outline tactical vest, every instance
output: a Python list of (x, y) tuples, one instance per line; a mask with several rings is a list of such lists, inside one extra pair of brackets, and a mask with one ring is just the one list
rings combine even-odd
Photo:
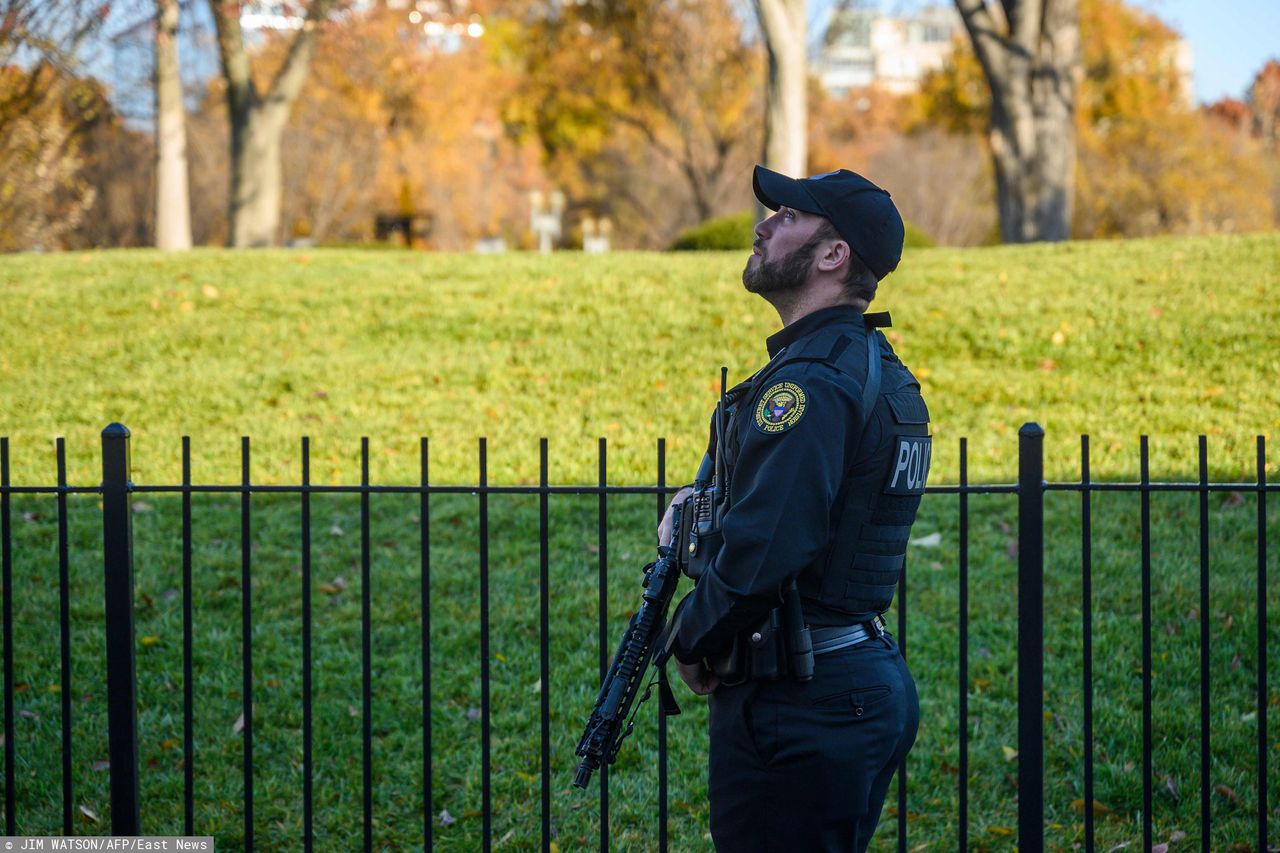
[(878, 417), (888, 432), (876, 448), (863, 448), (866, 423), (852, 426), (858, 434), (845, 437), (852, 461), (844, 473), (843, 482), (832, 510), (830, 542), (824, 555), (802, 571), (797, 580), (802, 597), (853, 622), (865, 621), (889, 608), (904, 565), (910, 531), (922, 498), (931, 460), (930, 418), (917, 381), (899, 360), (876, 325), (888, 325), (887, 315), (867, 315), (864, 327), (828, 326), (789, 346), (749, 380), (734, 388), (729, 397), (730, 428), (724, 450), (730, 488), (736, 461), (741, 422), (770, 379), (782, 366), (801, 361), (822, 362), (852, 377), (864, 391), (862, 408), (869, 421)]

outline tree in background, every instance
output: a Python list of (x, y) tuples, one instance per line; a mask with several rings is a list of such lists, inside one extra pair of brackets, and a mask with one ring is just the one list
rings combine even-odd
[(1074, 108), (1080, 68), (1080, 34), (1078, 0), (1003, 0), (997, 5), (984, 0), (955, 0), (991, 93), (988, 138), (996, 179), (996, 194), (1002, 239), (1008, 243), (1068, 239), (1072, 217), (1075, 162)]
[[(940, 114), (925, 123), (916, 97), (896, 95), (876, 86), (851, 90), (842, 97), (832, 97), (816, 86), (810, 91), (810, 168), (817, 173), (851, 165), (890, 191), (905, 219), (936, 242), (946, 245), (972, 245), (989, 241), (996, 229), (990, 159), (982, 148), (980, 116), (972, 126), (950, 126)], [(984, 92), (986, 88), (970, 52), (966, 54), (977, 73), (976, 85)]]
[(293, 105), (302, 92), (315, 43), (321, 27), (339, 0), (310, 0), (300, 26), (290, 39), (283, 62), (265, 85), (257, 80), (245, 42), (240, 20), (241, 0), (209, 0), (214, 16), (225, 88), (231, 140), (230, 151), (231, 176), (229, 212), (230, 244), (235, 247), (257, 247), (274, 245), (279, 238), (282, 195), (282, 137)]
[(568, 6), (522, 27), (516, 46), (524, 67), (518, 71), (524, 81), (503, 110), (509, 126), (535, 135), (545, 152), (547, 175), (569, 194), (574, 210), (613, 217), (620, 227), (615, 231), (625, 246), (666, 247), (679, 231), (712, 217), (748, 208), (751, 190), (741, 178), (760, 154), (760, 124), (752, 119), (762, 108), (758, 92), (760, 67), (730, 0), (624, 0)]
[(767, 55), (767, 77), (764, 130), (764, 161), (768, 168), (796, 177), (807, 174), (808, 159), (807, 118), (807, 0), (753, 0)]
[(96, 107), (95, 93), (77, 75), (83, 43), (99, 30), (110, 5), (96, 0), (0, 0), (0, 250), (55, 248), (79, 224), (94, 201), (94, 191), (81, 177), (80, 136)]
[(327, 31), (317, 43), (308, 98), (298, 103), (284, 135), (291, 156), (285, 170), (285, 224), (289, 232), (317, 240), (369, 238), (377, 214), (420, 214), (430, 218), (427, 244), (435, 248), (468, 249), (480, 238), (501, 237), (515, 245), (528, 227), (527, 192), (542, 183), (535, 143), (517, 139), (502, 123), (502, 107), (517, 84), (507, 53), (513, 22), (484, 15), (484, 37), (463, 39), (446, 48), (423, 39), (422, 25), (412, 23), (403, 10), (373, 9)]
[(79, 225), (96, 198), (93, 188), (81, 177), (80, 139), (98, 100), (85, 82), (58, 78), (58, 71), (43, 63), (28, 72), (14, 66), (0, 68), (0, 100), (11, 103), (38, 89), (40, 96), (29, 99), (20, 113), (7, 117), (0, 141), (0, 251), (59, 248), (66, 237)]
[(189, 195), (185, 114), (177, 48), (179, 17), (179, 0), (156, 0), (154, 79), (156, 111), (156, 174), (155, 221), (156, 247), (165, 250), (186, 250), (192, 246)]
[(1270, 150), (1275, 150), (1280, 140), (1280, 61), (1270, 59), (1254, 78), (1248, 93), (1248, 105), (1253, 117), (1253, 132)]
[(1194, 106), (1174, 61), (1178, 34), (1155, 16), (1126, 5), (1122, 0), (1085, 0), (1082, 4), (1086, 72), (1077, 119), (1080, 144), (1079, 197), (1074, 231), (1081, 237), (1251, 230), (1270, 226), (1273, 208), (1266, 191), (1269, 184), (1253, 142), (1227, 132)]
[[(1274, 207), (1266, 195), (1266, 167), (1253, 141), (1230, 132), (1191, 104), (1175, 62), (1178, 35), (1156, 17), (1126, 5), (1122, 0), (1080, 0), (1083, 74), (1076, 101), (1074, 134), (1078, 144), (1072, 233), (1078, 237), (1129, 236), (1267, 228)], [(978, 58), (967, 43), (960, 43), (942, 69), (927, 76), (905, 127), (912, 133), (934, 125), (960, 135), (976, 132), (992, 109)]]

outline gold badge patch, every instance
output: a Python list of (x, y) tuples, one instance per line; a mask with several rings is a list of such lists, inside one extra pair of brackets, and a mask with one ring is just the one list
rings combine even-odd
[(804, 414), (806, 409), (806, 394), (801, 386), (792, 382), (779, 382), (770, 387), (760, 399), (755, 412), (755, 424), (758, 430), (766, 434), (774, 434), (782, 432), (794, 426)]

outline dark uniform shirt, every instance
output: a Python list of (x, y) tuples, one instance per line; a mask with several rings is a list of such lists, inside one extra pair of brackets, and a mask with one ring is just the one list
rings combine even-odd
[[(839, 326), (860, 342), (864, 333), (879, 336), (885, 365), (906, 372), (878, 331), (863, 328), (864, 316), (847, 306), (836, 306), (808, 314), (767, 339), (771, 362), (760, 372), (768, 375), (763, 383), (748, 380), (730, 391), (730, 416), (725, 445), (733, 460), (729, 482), (730, 507), (722, 522), (723, 546), (677, 610), (673, 651), (678, 659), (689, 664), (722, 652), (739, 632), (759, 622), (767, 612), (781, 603), (781, 590), (791, 578), (819, 570), (838, 519), (842, 485), (852, 470), (892, 467), (892, 445), (886, 407), (873, 406), (870, 415), (863, 409), (863, 386), (866, 375), (865, 345), (858, 347), (861, 369), (847, 372), (821, 360), (788, 360), (771, 373), (770, 365), (814, 336)], [(771, 401), (764, 398), (781, 383), (793, 383), (802, 395), (802, 412), (770, 410)], [(850, 624), (849, 616), (805, 599), (805, 618), (811, 626)]]

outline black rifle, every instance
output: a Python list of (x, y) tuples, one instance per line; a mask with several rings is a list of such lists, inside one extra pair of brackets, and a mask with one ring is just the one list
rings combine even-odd
[[(659, 559), (645, 567), (643, 601), (637, 613), (632, 617), (601, 688), (585, 730), (575, 752), (582, 758), (573, 783), (577, 788), (585, 788), (592, 773), (603, 765), (614, 763), (623, 740), (634, 728), (633, 708), (651, 660), (658, 668), (663, 714), (679, 713), (661, 668), (668, 654), (659, 642), (666, 623), (666, 614), (675, 593), (681, 573), (677, 541), (669, 546), (658, 546)], [(673, 530), (680, 531), (681, 506), (673, 509)], [(648, 699), (652, 687), (650, 683), (640, 701)]]

